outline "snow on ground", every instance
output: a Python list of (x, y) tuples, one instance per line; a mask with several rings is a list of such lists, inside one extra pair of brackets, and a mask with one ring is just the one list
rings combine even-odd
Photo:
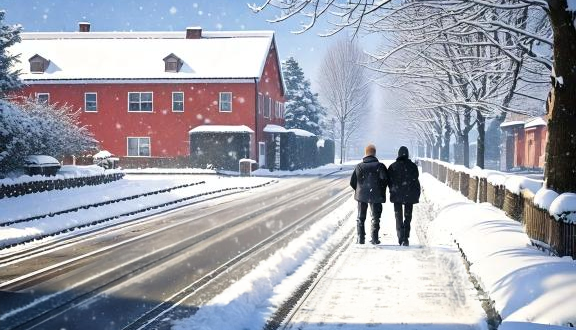
[(316, 266), (349, 231), (353, 223), (351, 214), (355, 211), (355, 203), (350, 199), (333, 212), (316, 223), (301, 236), (279, 250), (269, 258), (261, 262), (255, 269), (235, 283), (200, 309), (193, 317), (175, 321), (173, 329), (183, 330), (204, 329), (262, 329), (268, 317), (272, 315), (276, 307), (289, 297), (292, 293), (312, 272)]
[(521, 224), (508, 218), (504, 212), (487, 203), (478, 204), (469, 201), (457, 192), (444, 185), (427, 173), (420, 177), (425, 196), (436, 208), (439, 212), (431, 226), (430, 237), (434, 244), (451, 246), (454, 241), (461, 248), (471, 266), (470, 271), (494, 303), (495, 308), (503, 319), (500, 329), (512, 330), (537, 329), (553, 329), (547, 325), (564, 326), (576, 323), (576, 262), (570, 258), (561, 258), (549, 256), (533, 247)]
[(310, 330), (335, 329), (351, 330), (374, 329), (407, 330), (412, 329), (449, 330), (472, 329), (486, 329), (485, 316), (457, 250), (453, 248), (427, 246), (425, 233), (415, 234), (424, 223), (430, 221), (427, 206), (419, 203), (415, 208), (409, 247), (398, 246), (392, 204), (386, 203), (383, 211), (381, 237), (382, 243), (377, 246), (352, 244), (320, 280), (308, 298), (294, 315), (287, 329)]
[(318, 167), (317, 168), (300, 170), (288, 171), (271, 171), (268, 169), (259, 169), (252, 172), (252, 176), (269, 177), (283, 177), (287, 176), (310, 175), (327, 175), (334, 172), (342, 170), (351, 169), (351, 165), (355, 165), (359, 162), (357, 160), (356, 162), (343, 164), (329, 164)]
[[(156, 176), (134, 176), (106, 185), (94, 186), (32, 194), (19, 197), (0, 200), (0, 206), (3, 210), (2, 217), (16, 219), (38, 213), (45, 214), (55, 210), (61, 210), (80, 205), (140, 194), (149, 191), (171, 187), (188, 182), (206, 181), (206, 183), (172, 190), (166, 193), (150, 195), (133, 199), (123, 202), (114, 203), (93, 208), (89, 208), (15, 224), (5, 227), (0, 227), (0, 246), (17, 243), (85, 224), (171, 202), (187, 197), (229, 188), (247, 188), (271, 182), (269, 178), (241, 177), (220, 177), (216, 176), (202, 177)], [(106, 224), (122, 222), (162, 211), (166, 211), (185, 204), (211, 198), (216, 195), (212, 194), (190, 200), (141, 213), (121, 217)], [(65, 235), (77, 235), (86, 229), (81, 229)], [(219, 192), (220, 196), (228, 192)]]
[(106, 184), (93, 186), (87, 186), (69, 189), (47, 191), (11, 198), (0, 199), (0, 208), (2, 212), (0, 215), (0, 223), (39, 216), (64, 210), (97, 203), (164, 189), (176, 186), (214, 179), (212, 176), (147, 176), (141, 175), (135, 176), (127, 175), (121, 180), (114, 181)]
[[(476, 292), (470, 282), (457, 248), (431, 248), (422, 245), (414, 231), (411, 239), (412, 247), (398, 247), (392, 205), (388, 202), (384, 207), (380, 246), (351, 244), (321, 279), (299, 310), (292, 318), (289, 329), (352, 329), (356, 330), (373, 328), (392, 329), (433, 329), (438, 330), (485, 329), (484, 313), (476, 296)], [(350, 199), (289, 245), (264, 261), (251, 272), (204, 306), (191, 318), (175, 321), (174, 329), (260, 329), (275, 310), (303, 282), (329, 250), (346, 234), (355, 228), (356, 201)], [(417, 207), (415, 221), (429, 221), (426, 206)], [(366, 230), (370, 230), (369, 219)]]

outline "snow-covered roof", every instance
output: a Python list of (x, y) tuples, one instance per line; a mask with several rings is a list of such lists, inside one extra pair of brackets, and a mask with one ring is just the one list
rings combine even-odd
[(541, 117), (537, 117), (537, 118), (531, 120), (525, 123), (524, 127), (527, 128), (529, 128), (539, 126), (545, 126), (547, 125), (545, 121)]
[(25, 157), (24, 161), (26, 164), (33, 165), (60, 165), (58, 161), (58, 160), (53, 157), (45, 155), (32, 155)]
[[(15, 64), (21, 73), (20, 77), (28, 83), (65, 79), (69, 80), (136, 79), (226, 79), (261, 78), (269, 50), (274, 41), (274, 31), (226, 31), (218, 32), (202, 31), (202, 38), (187, 40), (185, 31), (175, 32), (55, 32), (21, 33), (22, 41), (9, 49), (10, 54), (20, 54), (20, 63)], [(50, 61), (45, 73), (31, 73), (28, 59), (37, 54)], [(165, 72), (163, 58), (172, 53), (182, 60), (183, 64), (179, 72)]]
[(293, 132), (295, 135), (305, 137), (311, 137), (316, 136), (316, 135), (308, 131), (302, 129), (298, 129), (294, 128), (292, 129), (288, 129), (289, 132)]
[(113, 156), (109, 151), (106, 150), (102, 150), (100, 151), (94, 155), (93, 154), (93, 159), (104, 159), (109, 158)]
[(501, 124), (500, 127), (506, 127), (520, 125), (524, 125), (525, 122), (523, 121), (509, 121)]
[(189, 133), (211, 133), (209, 132), (216, 133), (254, 133), (254, 131), (248, 127), (244, 125), (202, 125), (197, 127), (196, 127), (189, 131)]
[(288, 130), (281, 126), (272, 124), (268, 124), (264, 127), (263, 131), (269, 133), (285, 133), (289, 132)]

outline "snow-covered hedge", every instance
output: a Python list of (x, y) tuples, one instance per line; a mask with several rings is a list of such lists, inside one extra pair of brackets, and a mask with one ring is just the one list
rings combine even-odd
[(48, 155), (56, 158), (60, 158), (66, 155), (79, 154), (96, 146), (97, 142), (87, 128), (79, 125), (79, 111), (75, 111), (68, 106), (53, 105), (44, 103), (38, 103), (31, 99), (23, 99), (21, 104), (16, 104), (0, 99), (0, 146), (0, 175), (14, 171), (24, 164), (24, 158), (29, 155)]
[(0, 198), (13, 197), (39, 192), (53, 190), (58, 190), (85, 186), (90, 185), (98, 185), (122, 179), (125, 174), (119, 170), (105, 170), (97, 165), (85, 166), (76, 166), (64, 165), (55, 176), (47, 177), (38, 175), (32, 176), (25, 175), (16, 178), (0, 179)]

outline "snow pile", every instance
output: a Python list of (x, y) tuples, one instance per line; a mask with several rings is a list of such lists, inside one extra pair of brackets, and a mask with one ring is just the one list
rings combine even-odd
[(576, 224), (576, 193), (564, 193), (559, 196), (551, 203), (549, 211), (552, 216), (557, 220), (560, 220), (569, 223)]
[(292, 241), (269, 258), (261, 262), (255, 269), (214, 298), (204, 306), (193, 316), (189, 318), (175, 321), (173, 329), (177, 330), (212, 329), (262, 329), (268, 317), (272, 315), (279, 304), (288, 298), (297, 287), (306, 280), (318, 264), (340, 241), (348, 232), (345, 228), (352, 228), (351, 217), (356, 208), (356, 204), (350, 200), (346, 200), (341, 206), (305, 231), (303, 235)]
[(559, 195), (559, 194), (552, 190), (547, 189), (543, 187), (543, 188), (539, 189), (535, 195), (533, 199), (533, 203), (540, 208), (545, 210), (549, 210), (552, 203)]
[(511, 175), (506, 178), (504, 183), (507, 190), (511, 192), (519, 195), (522, 189), (527, 189), (534, 193), (538, 192), (543, 185), (543, 181), (531, 179), (524, 177), (516, 175)]
[(94, 155), (93, 154), (93, 159), (104, 159), (109, 158), (113, 156), (109, 151), (106, 150), (102, 150), (100, 151)]
[[(470, 264), (470, 272), (476, 278), (483, 289), (494, 302), (494, 306), (503, 320), (500, 329), (514, 330), (535, 329), (550, 329), (549, 325), (566, 326), (570, 323), (576, 324), (576, 314), (574, 310), (576, 303), (576, 262), (569, 258), (551, 257), (533, 247), (521, 224), (506, 217), (504, 212), (488, 204), (480, 204), (465, 202), (453, 195), (451, 189), (441, 184), (428, 174), (423, 174), (421, 181), (426, 198), (434, 204), (441, 202), (441, 210), (431, 225), (430, 237), (435, 243), (444, 244), (454, 240), (462, 250)], [(572, 197), (566, 197), (572, 201)]]

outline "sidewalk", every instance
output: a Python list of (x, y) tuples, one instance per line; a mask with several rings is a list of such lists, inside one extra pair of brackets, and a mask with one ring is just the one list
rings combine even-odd
[(377, 246), (352, 244), (343, 253), (334, 264), (320, 280), (307, 298), (292, 316), (286, 328), (296, 330), (336, 329), (349, 330), (374, 329), (426, 329), (439, 330), (486, 329), (485, 316), (476, 292), (469, 280), (458, 250), (427, 246), (425, 234), (430, 214), (429, 209), (425, 203), (415, 206), (412, 224), (411, 247), (399, 247), (396, 238), (392, 204), (386, 203), (384, 207), (381, 234), (381, 244)]

